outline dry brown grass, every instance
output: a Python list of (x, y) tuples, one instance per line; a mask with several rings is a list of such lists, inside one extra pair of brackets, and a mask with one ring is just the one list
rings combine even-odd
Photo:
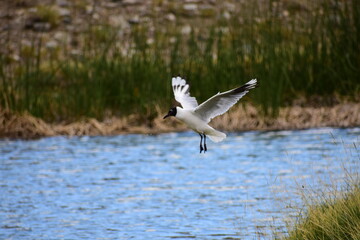
[(262, 115), (257, 108), (251, 105), (244, 105), (233, 109), (228, 113), (218, 118), (214, 119), (212, 126), (221, 129), (229, 131), (256, 130), (272, 130), (295, 129), (301, 129), (317, 127), (349, 127), (360, 126), (360, 103), (347, 102), (349, 103), (342, 103), (331, 106), (314, 107), (306, 106), (293, 106), (280, 108), (279, 114), (276, 118), (262, 117)]
[[(174, 131), (183, 131), (187, 129), (185, 126), (174, 119), (164, 121), (162, 118), (165, 113), (157, 107), (157, 116), (152, 120), (145, 119), (140, 116), (132, 115), (122, 118), (111, 117), (101, 122), (92, 118), (70, 123), (47, 123), (40, 119), (27, 114), (18, 114), (5, 110), (0, 110), (0, 138), (13, 138), (30, 139), (42, 137), (60, 135), (75, 136), (115, 135), (119, 134), (134, 133), (153, 134)], [(300, 129), (315, 127), (351, 127), (360, 126), (360, 103), (347, 102), (332, 106), (318, 107), (304, 107), (296, 106), (281, 108), (278, 117), (274, 118), (265, 117), (260, 113), (258, 109), (251, 105), (240, 105), (234, 108), (226, 114), (213, 120), (211, 125), (219, 130), (230, 131), (261, 130)]]

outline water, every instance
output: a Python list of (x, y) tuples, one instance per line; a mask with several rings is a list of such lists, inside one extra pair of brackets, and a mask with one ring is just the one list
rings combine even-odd
[(297, 131), (231, 133), (225, 141), (218, 144), (208, 141), (209, 152), (199, 155), (199, 136), (191, 132), (151, 136), (141, 135), (128, 135), (108, 137), (54, 137), (31, 141), (0, 140), (0, 239), (169, 239), (173, 238), (220, 239), (254, 239), (266, 236), (274, 231), (285, 232), (284, 219), (295, 215), (301, 205), (298, 192), (305, 188), (315, 189), (344, 179), (344, 165), (354, 173), (358, 172), (359, 150), (354, 147), (360, 143), (360, 128), (350, 129), (332, 129), (328, 128)]

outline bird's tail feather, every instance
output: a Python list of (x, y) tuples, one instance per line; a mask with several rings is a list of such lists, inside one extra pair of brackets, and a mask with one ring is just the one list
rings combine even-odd
[(214, 142), (218, 142), (222, 141), (226, 138), (226, 134), (219, 131), (215, 131), (217, 130), (213, 131), (213, 132), (209, 134), (208, 132), (207, 136)]

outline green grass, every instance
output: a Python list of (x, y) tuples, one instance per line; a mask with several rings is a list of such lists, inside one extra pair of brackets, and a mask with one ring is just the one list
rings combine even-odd
[[(72, 54), (66, 46), (53, 50), (46, 50), (41, 35), (33, 40), (31, 46), (18, 46), (22, 49), (19, 62), (14, 61), (6, 55), (0, 55), (0, 106), (19, 112), (27, 111), (34, 115), (50, 121), (70, 120), (85, 117), (95, 117), (100, 119), (109, 114), (122, 116), (132, 113), (145, 113), (150, 116), (154, 113), (153, 106), (157, 105), (166, 110), (173, 100), (170, 84), (171, 77), (179, 75), (187, 79), (192, 86), (191, 93), (201, 102), (219, 91), (223, 91), (240, 85), (256, 77), (261, 85), (247, 97), (263, 110), (265, 115), (276, 115), (279, 108), (300, 97), (317, 96), (331, 97), (336, 95), (357, 98), (360, 94), (360, 6), (356, 0), (339, 1), (341, 0), (327, 1), (311, 10), (298, 12), (285, 18), (273, 0), (268, 0), (266, 9), (262, 11), (256, 3), (249, 3), (239, 17), (228, 20), (220, 19), (214, 22), (213, 27), (192, 32), (189, 36), (183, 36), (179, 27), (170, 26), (164, 31), (159, 25), (154, 29), (160, 29), (152, 34), (147, 27), (133, 26), (130, 37), (122, 37), (117, 34), (118, 29), (103, 25), (89, 25), (87, 31), (79, 36), (82, 47), (77, 54)], [(146, 38), (153, 35), (153, 43), (149, 43)], [(122, 45), (124, 41), (130, 44), (126, 49)]]
[[(316, 190), (312, 190), (311, 187), (303, 188), (300, 194), (304, 207), (300, 213), (295, 223), (290, 224), (288, 236), (282, 239), (287, 240), (341, 240), (360, 239), (360, 180), (357, 166), (353, 169), (349, 166), (357, 163), (360, 159), (360, 154), (357, 142), (354, 142), (353, 145), (346, 145), (342, 143), (344, 147), (344, 158), (342, 164), (344, 175), (341, 179), (340, 183), (337, 181), (330, 184), (320, 183), (321, 189)], [(324, 181), (329, 182), (330, 177)]]
[(39, 18), (42, 22), (45, 22), (50, 23), (51, 27), (53, 28), (59, 25), (60, 21), (61, 20), (58, 12), (54, 8), (44, 5), (39, 5), (36, 10), (36, 12), (35, 16)]
[(334, 239), (339, 240), (360, 239), (360, 190), (359, 185), (353, 187), (353, 189), (342, 194), (342, 196), (334, 198), (328, 197), (321, 203), (308, 206), (306, 217), (300, 220), (300, 223), (296, 225), (295, 229), (291, 231), (285, 239), (290, 240), (318, 240), (330, 240)]

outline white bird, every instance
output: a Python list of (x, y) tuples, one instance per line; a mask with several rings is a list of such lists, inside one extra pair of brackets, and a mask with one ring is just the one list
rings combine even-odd
[[(172, 86), (176, 102), (177, 100), (183, 107), (174, 107), (169, 110), (168, 114), (164, 116), (163, 120), (169, 116), (173, 116), (186, 124), (191, 129), (199, 134), (201, 138), (200, 141), (200, 154), (203, 150), (205, 154), (207, 150), (206, 141), (206, 136), (209, 136), (210, 139), (215, 142), (220, 142), (226, 138), (226, 134), (216, 130), (207, 124), (215, 117), (223, 114), (226, 112), (244, 96), (251, 89), (255, 88), (257, 83), (257, 79), (253, 79), (242, 86), (222, 93), (218, 93), (199, 105), (198, 104), (196, 98), (190, 96), (189, 87), (185, 80), (180, 77), (172, 78)], [(204, 137), (204, 145), (201, 144)]]

